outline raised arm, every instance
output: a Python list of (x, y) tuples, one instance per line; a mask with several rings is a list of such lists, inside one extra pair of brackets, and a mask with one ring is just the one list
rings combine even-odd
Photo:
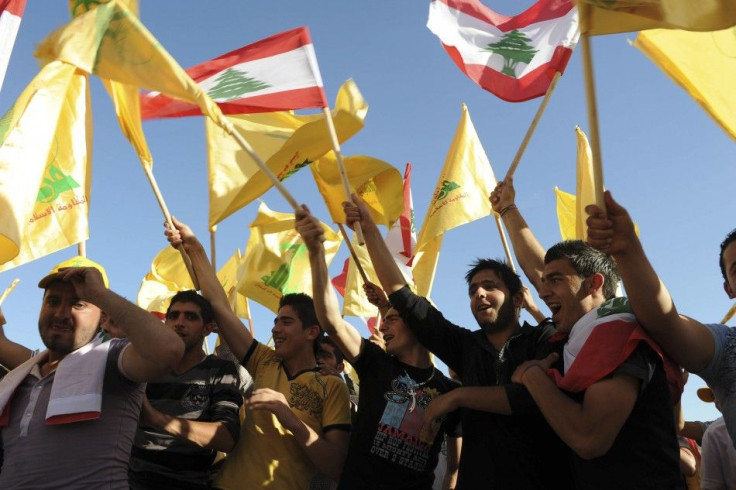
[(31, 357), (32, 351), (26, 347), (10, 340), (5, 336), (4, 327), (6, 321), (1, 308), (0, 310), (0, 364), (5, 367), (12, 370), (27, 360)]
[(141, 382), (155, 379), (172, 370), (180, 360), (184, 351), (183, 343), (173, 330), (165, 327), (156, 317), (105, 287), (101, 275), (97, 269), (90, 267), (76, 267), (60, 270), (60, 278), (72, 283), (79, 298), (95, 305), (108, 315), (114, 317), (117, 325), (124, 331), (131, 344), (124, 352), (121, 363), (125, 374), (132, 380)]
[(715, 349), (715, 343), (712, 335), (706, 326), (697, 321), (679, 314), (672, 298), (650, 263), (634, 230), (633, 222), (625, 209), (613, 200), (609, 191), (605, 192), (606, 213), (594, 205), (587, 206), (588, 241), (590, 245), (600, 250), (611, 254), (616, 260), (630, 303), (639, 322), (662, 348), (679, 364), (689, 372), (699, 372), (707, 366), (713, 357)]
[(360, 353), (362, 346), (362, 339), (356, 329), (343, 320), (339, 310), (339, 306), (337, 298), (329, 278), (323, 242), (324, 238), (324, 231), (320, 221), (313, 217), (306, 206), (296, 212), (296, 219), (295, 226), (307, 246), (311, 268), (312, 282), (312, 293), (316, 314), (320, 325), (327, 334), (334, 340), (349, 362), (353, 362)]
[(545, 250), (533, 234), (515, 203), (515, 193), (512, 176), (503, 181), (499, 182), (491, 194), (490, 199), (493, 210), (500, 215), (509, 234), (516, 257), (527, 278), (538, 292), (541, 285), (541, 279), (544, 267), (544, 260)]
[(216, 272), (209, 260), (203, 246), (189, 227), (185, 224), (172, 217), (175, 228), (173, 230), (168, 227), (165, 233), (169, 242), (175, 248), (182, 244), (190, 258), (201, 289), (202, 295), (209, 300), (213, 307), (218, 328), (218, 333), (224, 337), (234, 355), (240, 362), (252, 346), (254, 340), (249, 330), (232, 311), (227, 295), (217, 277)]
[(366, 246), (370, 256), (374, 269), (384, 291), (389, 295), (405, 286), (406, 280), (385, 243), (376, 224), (372, 219), (367, 208), (360, 198), (353, 194), (352, 200), (343, 203), (348, 226), (352, 227), (358, 221), (362, 228)]

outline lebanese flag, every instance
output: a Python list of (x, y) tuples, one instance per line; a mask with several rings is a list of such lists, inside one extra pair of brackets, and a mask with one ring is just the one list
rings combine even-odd
[(391, 226), (387, 235), (385, 241), (395, 260), (408, 280), (412, 279), (411, 267), (414, 256), (414, 252), (416, 245), (416, 231), (411, 190), (411, 172), (412, 168), (411, 163), (407, 163), (404, 176), (403, 185), (403, 198), (404, 210), (395, 223)]
[(476, 0), (433, 0), (430, 5), (427, 27), (439, 37), (446, 51), (461, 70), (482, 88), (509, 102), (520, 102), (544, 95), (556, 72), (563, 72), (579, 37), (578, 24), (578, 15), (572, 0), (540, 0), (521, 14), (511, 17), (500, 15)]
[(631, 309), (628, 299), (624, 297), (617, 297), (609, 300), (599, 307), (587, 313), (575, 323), (563, 350), (564, 376), (554, 369), (548, 371), (560, 389), (573, 393), (584, 391), (591, 385), (614, 372), (616, 368), (626, 361), (640, 343), (644, 341), (661, 358), (673, 401), (679, 401), (684, 384), (679, 366), (650, 338), (639, 324)]
[[(217, 104), (225, 114), (255, 113), (327, 107), (327, 102), (316, 57), (307, 27), (300, 27), (270, 37), (230, 52), (219, 57), (185, 70)], [(165, 96), (156, 91), (141, 95), (141, 118), (148, 119), (202, 115), (198, 106)]]
[(21, 20), (26, 4), (26, 0), (0, 0), (0, 88), (1, 90), (8, 64), (19, 28)]

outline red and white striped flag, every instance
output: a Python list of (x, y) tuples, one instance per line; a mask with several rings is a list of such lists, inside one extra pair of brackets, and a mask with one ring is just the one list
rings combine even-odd
[(411, 163), (407, 163), (404, 176), (403, 185), (403, 194), (404, 210), (396, 222), (391, 226), (387, 235), (385, 241), (389, 249), (392, 253), (396, 262), (402, 270), (407, 281), (412, 281), (411, 267), (414, 256), (414, 252), (416, 245), (416, 230), (412, 196), (411, 191)]
[(578, 24), (578, 15), (572, 0), (540, 0), (519, 15), (509, 17), (497, 13), (476, 0), (432, 0), (427, 26), (439, 38), (448, 54), (463, 72), (482, 88), (509, 102), (520, 102), (544, 95), (556, 72), (563, 72), (579, 37)]
[[(300, 27), (270, 37), (230, 52), (219, 57), (185, 70), (217, 104), (225, 114), (257, 113), (323, 107), (328, 106), (316, 57), (307, 27)], [(195, 105), (168, 97), (156, 92), (141, 95), (141, 109), (142, 119), (149, 119), (201, 115), (200, 109)]]
[(1, 90), (8, 64), (19, 28), (21, 20), (26, 4), (26, 0), (0, 0), (0, 88)]

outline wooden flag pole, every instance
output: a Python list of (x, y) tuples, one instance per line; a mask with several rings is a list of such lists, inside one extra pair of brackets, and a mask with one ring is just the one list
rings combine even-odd
[(20, 279), (16, 278), (10, 285), (2, 294), (0, 297), (0, 305), (1, 305), (18, 284), (20, 280)]
[(78, 254), (78, 255), (82, 257), (86, 257), (86, 241), (82, 241), (77, 244)]
[(726, 324), (736, 313), (736, 303), (730, 308), (720, 323), (722, 324)]
[(337, 224), (349, 250), (355, 264), (363, 280), (366, 284), (370, 282), (367, 277), (362, 267), (345, 229), (341, 223), (337, 223)]
[[(160, 207), (169, 226), (172, 230), (175, 228), (170, 214), (156, 181), (151, 169), (151, 165), (143, 164), (142, 166), (151, 186)], [(192, 263), (182, 244), (177, 247), (181, 255), (194, 286), (196, 290), (200, 289)]]
[[(351, 201), (351, 190), (345, 167), (343, 162), (340, 145), (332, 117), (332, 115), (329, 106), (323, 107), (323, 111), (335, 154), (337, 159), (338, 167), (346, 195), (346, 200)], [(356, 222), (354, 226), (355, 233), (358, 239), (358, 244), (362, 246), (365, 242), (360, 223)]]
[(295, 212), (300, 209), (299, 204), (287, 190), (275, 174), (270, 169), (245, 139), (242, 135), (240, 135), (228, 121), (223, 118), (220, 120), (214, 120), (220, 127), (233, 137), (241, 148), (253, 159), (264, 174), (271, 180), (273, 184), (292, 207)]
[(210, 226), (210, 261), (214, 269), (216, 270), (216, 235), (217, 225)]
[(602, 156), (600, 142), (600, 135), (599, 131), (597, 105), (595, 91), (590, 40), (588, 34), (581, 34), (580, 38), (585, 84), (588, 114), (590, 142), (593, 164), (593, 176), (595, 184), (595, 202), (605, 210), (605, 202), (603, 196), (603, 183)]
[(538, 109), (535, 116), (532, 121), (508, 170), (505, 179), (512, 177), (533, 134), (542, 116), (561, 76), (561, 72), (557, 71), (555, 74), (546, 92), (545, 96)]
[(502, 225), (500, 216), (494, 212), (495, 219), (499, 233), (503, 246), (507, 260), (509, 265), (514, 272), (516, 272), (516, 270), (512, 257)]

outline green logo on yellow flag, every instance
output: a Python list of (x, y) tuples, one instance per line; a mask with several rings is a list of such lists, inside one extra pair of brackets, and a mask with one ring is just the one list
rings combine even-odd
[(447, 180), (443, 180), (442, 185), (435, 199), (435, 202), (441, 201), (447, 197), (451, 191), (452, 191), (461, 187), (457, 183)]
[(53, 165), (47, 166), (47, 176), (43, 178), (37, 197), (36, 202), (43, 203), (50, 203), (56, 200), (61, 193), (71, 190), (80, 186), (70, 175), (66, 175), (59, 169)]
[(279, 181), (283, 181), (295, 173), (300, 169), (312, 163), (307, 157), (302, 163), (297, 163), (294, 167), (287, 170), (283, 173), (277, 176)]
[(281, 247), (282, 257), (284, 261), (277, 270), (271, 271), (268, 275), (261, 277), (262, 280), (265, 285), (278, 290), (283, 294), (285, 293), (284, 288), (289, 278), (292, 264), (297, 255), (302, 254), (306, 252), (306, 245), (301, 243), (299, 244), (294, 244), (284, 245)]
[(533, 58), (538, 51), (532, 47), (530, 38), (518, 30), (514, 30), (505, 34), (499, 42), (488, 45), (484, 50), (500, 55), (504, 58), (504, 64), (502, 73), (517, 79), (516, 70), (518, 63), (528, 64)]
[(230, 68), (220, 74), (215, 80), (216, 84), (207, 91), (208, 95), (213, 99), (219, 102), (224, 102), (240, 98), (245, 94), (270, 87), (270, 85), (255, 78), (249, 76), (244, 72)]

